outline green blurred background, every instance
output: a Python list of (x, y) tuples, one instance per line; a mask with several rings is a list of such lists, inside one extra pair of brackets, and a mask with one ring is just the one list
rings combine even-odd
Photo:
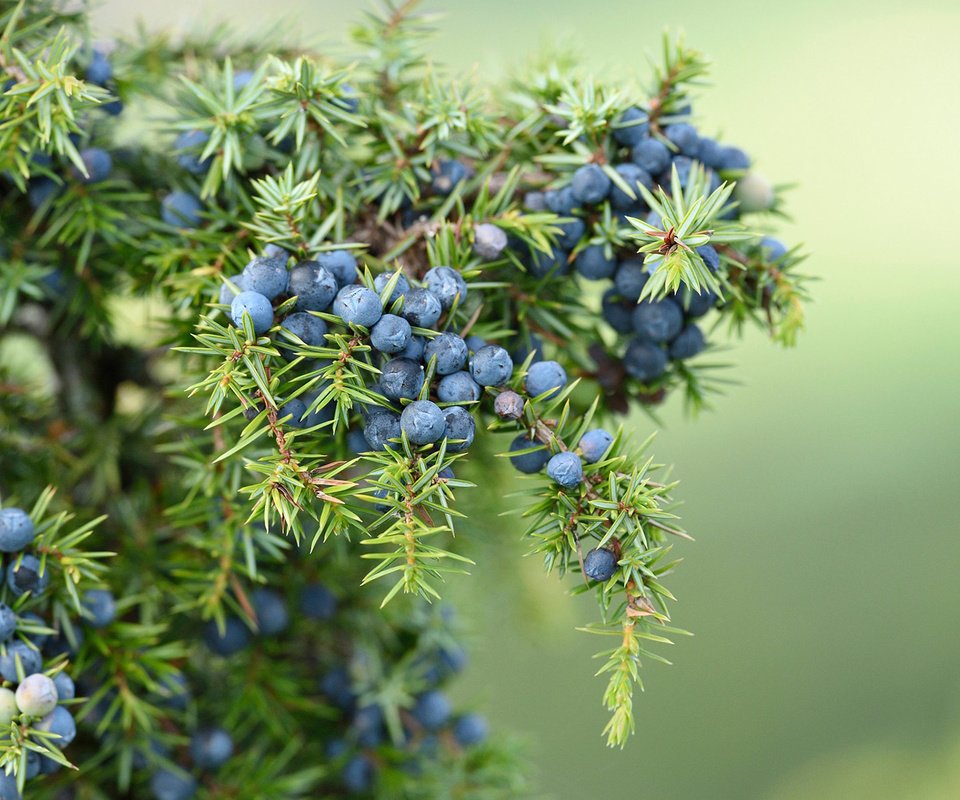
[[(592, 677), (597, 640), (573, 630), (592, 618), (592, 599), (569, 599), (561, 582), (544, 576), (517, 537), (518, 523), (496, 517), (489, 501), (510, 491), (512, 474), (483, 477), (502, 482), (470, 500), (480, 515), (464, 536), (478, 564), (472, 577), (454, 580), (449, 590), (463, 605), (472, 640), (473, 668), (458, 690), (461, 699), (483, 705), (497, 726), (524, 733), (543, 790), (552, 797), (710, 798), (924, 800), (960, 798), (960, 584), (960, 522), (954, 494), (960, 474), (960, 270), (955, 236), (960, 182), (960, 47), (960, 5), (954, 2), (706, 2), (464, 0), (432, 5), (446, 12), (434, 48), (437, 58), (493, 80), (550, 41), (574, 44), (589, 64), (609, 75), (646, 76), (645, 52), (655, 50), (664, 27), (679, 28), (714, 60), (713, 85), (695, 106), (701, 124), (750, 150), (761, 170), (777, 182), (799, 181), (789, 203), (797, 223), (782, 231), (789, 241), (802, 240), (811, 254), (807, 270), (820, 276), (806, 334), (795, 351), (781, 351), (755, 331), (727, 354), (741, 382), (697, 420), (684, 419), (676, 402), (669, 405), (654, 449), (681, 477), (686, 524), (698, 541), (681, 547), (686, 562), (673, 581), (675, 623), (697, 633), (673, 649), (674, 668), (651, 665), (646, 671), (647, 693), (638, 700), (638, 734), (625, 753), (606, 751), (601, 740), (600, 681)], [(131, 31), (138, 17), (153, 25), (184, 26), (224, 19), (252, 32), (288, 19), (290, 30), (317, 43), (336, 42), (366, 4), (319, 0), (164, 0), (107, 0), (97, 13), (102, 36)], [(652, 428), (646, 417), (629, 420), (640, 439)]]

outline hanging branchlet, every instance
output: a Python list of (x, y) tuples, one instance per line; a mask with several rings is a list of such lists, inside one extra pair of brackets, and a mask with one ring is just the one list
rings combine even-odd
[[(623, 747), (633, 730), (632, 698), (634, 686), (642, 686), (638, 671), (642, 657), (665, 660), (647, 649), (644, 642), (670, 643), (663, 633), (684, 633), (666, 626), (670, 619), (666, 601), (675, 599), (662, 582), (677, 562), (669, 560), (671, 538), (690, 538), (677, 524), (669, 496), (676, 483), (655, 480), (661, 467), (643, 454), (650, 440), (633, 452), (622, 444), (622, 430), (610, 438), (600, 454), (584, 443), (590, 440), (596, 404), (581, 417), (571, 415), (570, 396), (577, 388), (573, 383), (551, 399), (527, 398), (519, 423), (499, 422), (492, 427), (499, 430), (521, 425), (527, 447), (511, 447), (510, 458), (573, 454), (583, 465), (582, 477), (572, 489), (556, 484), (534, 486), (515, 495), (530, 501), (520, 512), (529, 522), (525, 533), (532, 541), (532, 552), (542, 554), (547, 571), (580, 573), (584, 582), (575, 592), (595, 591), (603, 620), (582, 629), (588, 632), (623, 636), (620, 647), (597, 655), (608, 660), (598, 674), (609, 678), (603, 702), (613, 715), (605, 731), (609, 745)], [(602, 570), (596, 562), (608, 562)]]
[(418, 594), (428, 600), (441, 599), (434, 583), (448, 574), (465, 574), (464, 564), (469, 565), (472, 561), (435, 543), (436, 539), (454, 535), (454, 519), (463, 515), (453, 507), (454, 488), (473, 486), (468, 482), (454, 479), (452, 469), (457, 457), (447, 453), (445, 443), (435, 450), (418, 452), (404, 435), (395, 448), (364, 458), (373, 468), (367, 477), (373, 493), (357, 496), (372, 503), (380, 516), (372, 528), (374, 534), (360, 543), (368, 547), (389, 549), (363, 553), (361, 557), (378, 562), (364, 577), (364, 583), (395, 577), (395, 582), (381, 603), (385, 605), (399, 592)]

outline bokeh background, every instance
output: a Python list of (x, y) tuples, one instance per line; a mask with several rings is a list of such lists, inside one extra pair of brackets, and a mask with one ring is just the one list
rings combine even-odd
[[(785, 239), (807, 243), (809, 271), (821, 277), (799, 348), (784, 353), (755, 331), (726, 355), (741, 382), (697, 420), (685, 419), (675, 403), (665, 409), (655, 450), (681, 477), (686, 524), (698, 541), (681, 547), (685, 563), (674, 579), (675, 623), (697, 633), (671, 650), (676, 666), (646, 669), (647, 692), (638, 702), (639, 734), (624, 753), (606, 751), (601, 740), (600, 681), (592, 677), (597, 641), (573, 629), (592, 618), (592, 599), (569, 599), (563, 585), (524, 555), (516, 521), (497, 517), (495, 501), (511, 489), (512, 475), (483, 473), (484, 490), (474, 492), (475, 522), (463, 533), (478, 567), (450, 584), (473, 642), (473, 668), (457, 690), (462, 700), (482, 705), (497, 726), (522, 733), (546, 797), (757, 798), (764, 800), (943, 800), (960, 797), (960, 515), (957, 510), (960, 461), (960, 247), (956, 242), (960, 174), (959, 3), (943, 1), (806, 0), (802, 3), (689, 0), (549, 0), (463, 0), (432, 5), (445, 13), (433, 52), (452, 66), (496, 80), (539, 48), (558, 41), (576, 46), (597, 71), (632, 78), (642, 73), (664, 27), (679, 28), (714, 60), (713, 85), (695, 105), (700, 124), (749, 149), (762, 171), (777, 182), (798, 181), (789, 205), (796, 222), (782, 229)], [(331, 0), (106, 0), (97, 12), (100, 35), (129, 34), (139, 18), (152, 26), (193, 26), (224, 19), (250, 32), (278, 24), (315, 43), (337, 42), (366, 4)], [(653, 423), (639, 415), (628, 420), (639, 438)]]

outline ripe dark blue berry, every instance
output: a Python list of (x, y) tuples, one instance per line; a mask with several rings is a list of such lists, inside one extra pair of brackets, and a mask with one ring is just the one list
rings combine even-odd
[(681, 155), (673, 157), (671, 168), (663, 173), (659, 178), (659, 182), (666, 191), (672, 191), (672, 185), (673, 171), (675, 168), (680, 187), (685, 188), (689, 183), (690, 178), (692, 174), (695, 162), (692, 158)]
[[(388, 309), (397, 300), (408, 292), (410, 288), (407, 278), (401, 273), (398, 277), (393, 290), (386, 303)], [(395, 274), (391, 272), (385, 272), (377, 275), (374, 282), (377, 293), (382, 293)]]
[(161, 204), (161, 218), (168, 225), (181, 228), (196, 228), (201, 224), (202, 220), (201, 214), (203, 206), (200, 200), (194, 195), (188, 192), (178, 190), (170, 193), (164, 198)]
[(363, 434), (371, 450), (378, 451), (391, 447), (391, 440), (399, 439), (401, 434), (400, 419), (399, 415), (394, 412), (383, 409), (379, 409), (368, 416), (363, 430)]
[(344, 710), (352, 708), (356, 701), (356, 695), (353, 690), (351, 677), (348, 671), (342, 667), (337, 667), (325, 674), (320, 681), (320, 690), (334, 707)]
[(574, 174), (570, 186), (573, 196), (579, 204), (597, 204), (607, 197), (613, 183), (600, 166), (596, 164), (587, 164), (577, 169)]
[(191, 737), (189, 747), (190, 754), (196, 766), (202, 769), (216, 770), (233, 756), (234, 747), (232, 738), (228, 732), (220, 728), (210, 728), (198, 731)]
[(197, 792), (197, 782), (193, 777), (185, 773), (165, 768), (161, 768), (154, 773), (150, 782), (150, 789), (155, 800), (191, 800)]
[(731, 146), (726, 146), (721, 149), (720, 162), (716, 168), (722, 171), (744, 171), (749, 169), (751, 163), (749, 157), (742, 149)]
[(670, 358), (680, 360), (692, 358), (702, 352), (705, 346), (705, 339), (703, 333), (696, 325), (691, 323), (687, 325), (675, 339), (671, 343), (669, 349)]
[(424, 445), (434, 443), (444, 436), (446, 423), (443, 411), (434, 403), (427, 400), (410, 402), (404, 409), (400, 417), (401, 430), (406, 434), (410, 442), (415, 445)]
[(437, 396), (440, 401), (446, 403), (466, 403), (476, 401), (480, 399), (482, 392), (481, 388), (466, 371), (459, 371), (443, 377), (439, 382), (437, 388)]
[(406, 319), (415, 327), (428, 328), (434, 328), (443, 311), (440, 301), (436, 295), (423, 288), (412, 288), (405, 294), (401, 314)]
[(294, 398), (285, 403), (278, 411), (278, 418), (284, 420), (284, 424), (290, 428), (299, 429), (307, 427), (306, 421), (307, 411), (306, 403), (300, 398)]
[(575, 197), (571, 185), (561, 189), (547, 191), (544, 195), (544, 201), (548, 210), (561, 216), (570, 216), (579, 205), (577, 198)]
[(588, 463), (594, 463), (600, 460), (613, 442), (613, 435), (603, 429), (597, 428), (586, 432), (580, 439), (578, 446), (584, 461)]
[(510, 446), (510, 452), (522, 451), (534, 448), (538, 448), (530, 452), (510, 456), (510, 461), (517, 470), (526, 474), (534, 474), (539, 472), (545, 467), (551, 456), (548, 450), (539, 442), (532, 440), (522, 433), (514, 439)]
[(76, 690), (74, 682), (70, 676), (65, 672), (61, 671), (54, 676), (53, 681), (56, 686), (59, 700), (62, 702), (74, 699), (76, 695)]
[(616, 572), (618, 567), (617, 555), (607, 548), (598, 548), (589, 552), (584, 559), (584, 574), (592, 580), (603, 582), (610, 580)]
[(59, 748), (66, 747), (76, 738), (76, 726), (73, 716), (64, 706), (59, 705), (38, 722), (34, 723), (36, 728), (49, 733), (55, 734), (60, 738), (53, 740)]
[(40, 671), (42, 667), (42, 658), (40, 652), (34, 647), (19, 639), (0, 644), (0, 675), (6, 680), (16, 684), (19, 680), (17, 664), (21, 665), (23, 675), (29, 675)]
[[(325, 336), (328, 329), (325, 321), (311, 314), (304, 312), (295, 312), (284, 319), (281, 325), (282, 330), (288, 331), (302, 341), (305, 345), (313, 347), (322, 347), (325, 343)], [(296, 348), (279, 346), (280, 352), (288, 361), (296, 357)]]
[(697, 294), (693, 293), (686, 288), (682, 293), (677, 296), (677, 301), (682, 307), (687, 318), (698, 318), (703, 316), (711, 310), (719, 298), (710, 291), (705, 291)]
[(417, 398), (423, 385), (424, 377), (423, 370), (419, 363), (407, 358), (401, 357), (387, 362), (382, 368), (379, 384), (383, 395), (392, 400), (413, 399)]
[(355, 283), (357, 276), (357, 261), (352, 252), (344, 249), (319, 253), (315, 259), (318, 264), (332, 273), (341, 288)]
[(29, 591), (34, 598), (40, 595), (47, 589), (49, 581), (49, 573), (46, 569), (41, 567), (41, 561), (31, 554), (24, 554), (8, 566), (6, 578), (7, 587), (11, 590), (14, 596), (18, 597)]
[(546, 193), (537, 191), (532, 191), (524, 193), (523, 204), (528, 210), (536, 212), (545, 211), (549, 210), (546, 200)]
[(639, 338), (656, 343), (664, 343), (674, 338), (681, 331), (683, 324), (683, 312), (679, 305), (670, 298), (666, 298), (658, 301), (645, 301), (638, 304), (633, 313), (633, 324)]
[(564, 488), (571, 489), (577, 487), (583, 480), (583, 465), (581, 460), (574, 452), (561, 452), (551, 457), (547, 464), (547, 474), (554, 482)]
[(422, 361), (426, 343), (426, 339), (422, 336), (413, 334), (408, 344), (397, 356), (417, 362)]
[(760, 246), (767, 261), (772, 262), (776, 262), (783, 258), (788, 252), (787, 247), (780, 241), (772, 237), (765, 237), (760, 241)]
[(602, 298), (601, 312), (604, 319), (615, 331), (622, 334), (631, 333), (633, 329), (632, 314), (635, 307), (634, 303), (629, 303), (623, 300), (616, 288), (611, 288), (605, 292)]
[(636, 107), (631, 107), (624, 111), (614, 124), (612, 131), (613, 138), (621, 145), (628, 146), (634, 146), (646, 138), (649, 132), (648, 115), (642, 110)]
[(695, 251), (701, 258), (708, 269), (714, 272), (718, 270), (720, 266), (720, 257), (718, 251), (711, 245), (708, 244), (698, 247)]
[(328, 382), (323, 382), (319, 387), (303, 395), (303, 399), (305, 407), (308, 411), (304, 421), (304, 427), (313, 427), (332, 420), (334, 416), (336, 404), (328, 398), (324, 400), (322, 406), (316, 403), (319, 397), (326, 392), (329, 386)]
[(457, 185), (468, 177), (469, 171), (466, 165), (459, 161), (455, 160), (446, 160), (439, 163), (438, 167), (433, 172), (433, 178), (432, 187), (435, 192), (439, 194), (446, 195), (450, 194)]
[(0, 800), (22, 800), (22, 796), (17, 785), (17, 777), (13, 774), (8, 774), (4, 772), (0, 772)]
[[(557, 227), (561, 228), (561, 233), (557, 239), (557, 247), (562, 251), (569, 251), (575, 248), (586, 233), (586, 226), (582, 219), (574, 218), (563, 222), (558, 223)], [(562, 265), (560, 265), (561, 274), (565, 274), (566, 268)]]
[(94, 184), (106, 180), (112, 171), (113, 163), (110, 154), (100, 148), (93, 147), (80, 151), (80, 157), (87, 174), (85, 175), (74, 167), (72, 171), (75, 177), (82, 182), (88, 184)]
[(443, 434), (448, 441), (447, 449), (452, 452), (459, 452), (468, 449), (473, 442), (475, 435), (475, 423), (473, 418), (467, 410), (460, 406), (452, 406), (442, 410), (445, 421), (445, 430)]
[(534, 334), (528, 331), (524, 331), (510, 342), (512, 348), (510, 354), (515, 365), (525, 362), (528, 357), (533, 353), (533, 362), (542, 361), (544, 354), (542, 340)]
[(607, 256), (604, 245), (590, 245), (578, 253), (574, 261), (574, 267), (584, 277), (591, 280), (598, 280), (612, 277), (616, 269), (617, 263), (612, 254)]
[(29, 515), (22, 509), (13, 507), (0, 510), (0, 551), (10, 553), (22, 550), (33, 542), (35, 535), (34, 525)]
[(420, 695), (416, 700), (413, 710), (414, 718), (427, 730), (434, 731), (438, 730), (444, 726), (450, 718), (452, 709), (449, 699), (440, 690), (430, 690)]
[(375, 292), (360, 285), (349, 285), (342, 288), (338, 293), (333, 304), (333, 312), (342, 318), (346, 324), (363, 326), (369, 328), (376, 324), (382, 316), (382, 309), (379, 296)]
[(117, 611), (115, 598), (108, 589), (90, 589), (83, 596), (83, 606), (87, 622), (94, 628), (102, 628), (107, 626), (115, 619)]
[(429, 362), (432, 358), (436, 358), (435, 370), (438, 375), (449, 375), (462, 369), (466, 363), (468, 354), (467, 346), (464, 340), (456, 334), (445, 331), (427, 342), (424, 352), (424, 361)]
[(557, 361), (539, 361), (530, 365), (525, 380), (525, 388), (532, 397), (538, 397), (545, 394), (548, 399), (554, 397), (567, 383), (567, 375), (562, 366)]
[(484, 717), (475, 713), (470, 713), (459, 717), (454, 724), (453, 729), (454, 738), (461, 747), (472, 747), (483, 743), (489, 735), (489, 725)]
[(270, 300), (262, 294), (252, 291), (243, 291), (234, 298), (231, 304), (231, 318), (236, 326), (241, 327), (244, 313), (249, 315), (256, 335), (261, 335), (269, 331), (273, 324), (273, 309)]
[(530, 274), (537, 278), (541, 278), (551, 275), (556, 277), (568, 274), (570, 267), (567, 251), (558, 247), (547, 252), (536, 250), (530, 252), (526, 265)]
[(326, 587), (320, 584), (313, 583), (306, 586), (301, 595), (300, 608), (305, 617), (317, 620), (328, 620), (333, 618), (337, 612), (338, 602), (336, 596)]
[(648, 138), (635, 145), (632, 151), (632, 159), (635, 164), (650, 175), (658, 175), (669, 167), (671, 159), (670, 151), (663, 143), (656, 139)]
[(287, 262), (285, 258), (266, 258), (262, 256), (258, 256), (243, 269), (243, 278), (244, 286), (248, 291), (260, 293), (269, 300), (274, 300), (287, 291), (287, 287), (290, 281), (290, 275), (287, 271)]
[(376, 772), (375, 765), (363, 754), (352, 757), (344, 766), (341, 775), (344, 787), (349, 791), (355, 793), (365, 793), (372, 787)]
[(31, 642), (38, 647), (43, 647), (45, 643), (49, 640), (50, 634), (45, 632), (41, 633), (37, 629), (43, 629), (48, 627), (47, 623), (38, 615), (32, 612), (27, 612), (20, 615), (17, 621), (17, 630), (22, 634), (28, 637)]
[(85, 74), (86, 80), (101, 86), (105, 86), (113, 79), (113, 69), (109, 59), (106, 54), (99, 50), (93, 49), (90, 62), (87, 67)]
[(623, 360), (624, 366), (628, 374), (644, 383), (650, 383), (664, 374), (667, 364), (667, 355), (663, 348), (653, 343), (634, 338), (628, 345)]
[(615, 274), (614, 283), (618, 293), (622, 299), (636, 303), (650, 275), (641, 259), (628, 259), (620, 263)]
[(401, 317), (391, 314), (384, 314), (371, 330), (370, 335), (371, 344), (379, 351), (386, 354), (395, 354), (403, 352), (410, 343), (412, 336), (412, 330), (409, 322)]
[(270, 636), (280, 634), (288, 628), (290, 623), (289, 613), (285, 599), (278, 593), (269, 589), (259, 588), (251, 593), (250, 599), (256, 618), (258, 631), (261, 635)]
[(690, 157), (696, 157), (699, 149), (699, 136), (697, 130), (691, 125), (687, 123), (676, 123), (665, 128), (664, 133), (666, 137), (677, 149), (680, 154)]
[(384, 726), (384, 717), (382, 709), (376, 705), (368, 705), (357, 710), (353, 719), (352, 726), (356, 735), (358, 746), (366, 748), (371, 748), (379, 746), (383, 740)]
[(61, 187), (58, 183), (51, 179), (46, 177), (41, 177), (31, 181), (28, 191), (28, 202), (33, 209), (37, 209), (53, 199), (59, 192)]
[(163, 704), (171, 708), (182, 711), (186, 709), (191, 697), (191, 692), (185, 676), (181, 673), (175, 673), (163, 679), (160, 691)]
[(199, 175), (205, 173), (210, 163), (209, 159), (201, 160), (200, 154), (210, 138), (205, 132), (197, 130), (190, 130), (179, 134), (174, 141), (174, 150), (178, 152), (177, 161), (180, 167), (192, 174)]
[(722, 146), (715, 140), (708, 137), (701, 137), (696, 158), (705, 166), (714, 169), (719, 169), (723, 163)]
[(498, 345), (487, 345), (482, 347), (471, 357), (469, 367), (473, 379), (481, 386), (498, 386), (507, 382), (512, 375), (514, 363), (509, 353), (502, 347)]
[(333, 272), (314, 261), (306, 261), (298, 264), (290, 270), (287, 289), (290, 294), (297, 297), (296, 308), (301, 311), (326, 311), (338, 293), (338, 283)]
[(426, 288), (439, 299), (443, 310), (449, 310), (456, 299), (461, 305), (468, 295), (468, 287), (460, 272), (448, 266), (438, 266), (429, 270), (424, 277), (424, 283)]
[(633, 198), (615, 184), (611, 188), (610, 200), (611, 206), (615, 209), (623, 211), (637, 209), (645, 207), (642, 195), (637, 186), (641, 185), (652, 191), (654, 187), (654, 181), (650, 174), (635, 164), (628, 162), (615, 167), (616, 171), (633, 192)]
[(250, 642), (251, 634), (246, 625), (238, 619), (233, 617), (227, 617), (222, 632), (218, 626), (216, 620), (210, 620), (206, 625), (203, 632), (203, 639), (208, 648), (215, 654), (226, 657), (237, 653), (246, 648)]
[(218, 299), (218, 304), (230, 306), (235, 296), (246, 289), (245, 282), (242, 274), (240, 274), (226, 279), (220, 288)]

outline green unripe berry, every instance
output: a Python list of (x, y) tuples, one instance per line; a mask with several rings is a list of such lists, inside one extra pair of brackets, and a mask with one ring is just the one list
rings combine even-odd
[(773, 187), (767, 179), (757, 173), (749, 173), (738, 181), (734, 191), (734, 198), (739, 202), (741, 211), (747, 213), (763, 211), (770, 209), (775, 201)]
[(26, 677), (17, 688), (15, 696), (16, 702), (21, 711), (33, 717), (42, 717), (50, 713), (56, 708), (59, 698), (57, 689), (52, 679), (41, 673), (35, 673)]
[(7, 688), (0, 688), (0, 730), (6, 730), (14, 719), (18, 716), (20, 712), (14, 692)]

